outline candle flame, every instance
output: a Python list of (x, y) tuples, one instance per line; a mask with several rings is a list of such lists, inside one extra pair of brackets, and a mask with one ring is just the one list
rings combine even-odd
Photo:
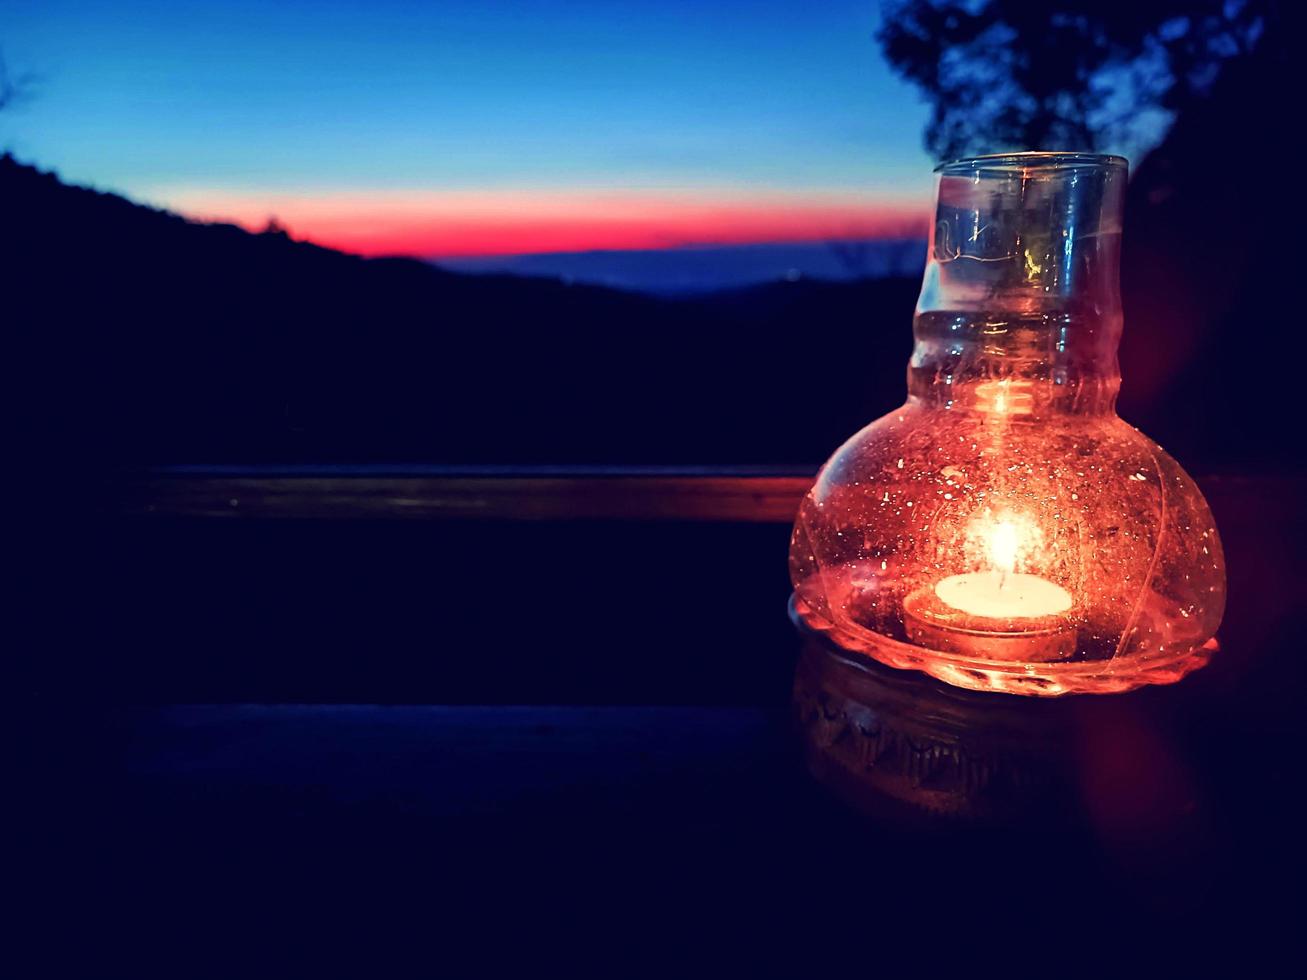
[(1014, 572), (1019, 544), (1019, 531), (1012, 521), (998, 521), (991, 529), (988, 542), (990, 559), (995, 567), (1006, 575)]
[(987, 509), (972, 520), (967, 532), (968, 552), (974, 569), (997, 572), (1001, 588), (1011, 575), (1029, 570), (1028, 564), (1042, 565), (1043, 537), (1039, 529), (1025, 513), (1009, 510), (994, 511)]

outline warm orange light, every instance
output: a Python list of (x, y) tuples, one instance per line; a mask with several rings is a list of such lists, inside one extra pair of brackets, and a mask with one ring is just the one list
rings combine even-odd
[(932, 244), (915, 321), (907, 403), (846, 441), (826, 465), (799, 511), (791, 546), (791, 573), (799, 615), (841, 645), (895, 666), (917, 668), (964, 687), (1036, 694), (1115, 691), (1175, 680), (1206, 661), (1224, 608), (1225, 580), (1220, 542), (1206, 504), (1192, 480), (1162, 449), (1115, 416), (1121, 319), (1117, 284), (1125, 162), (1073, 154), (1038, 154), (962, 161), (942, 167)]
[(1015, 567), (1018, 545), (1018, 532), (1015, 524), (1010, 521), (1001, 521), (994, 524), (989, 533), (989, 553), (995, 568), (1009, 574), (1015, 571)]

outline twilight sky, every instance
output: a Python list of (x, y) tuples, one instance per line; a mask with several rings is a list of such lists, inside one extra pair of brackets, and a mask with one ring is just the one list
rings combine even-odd
[(197, 216), (231, 219), (258, 228), (273, 214), (295, 235), (356, 251), (444, 256), (894, 235), (924, 226), (932, 162), (920, 147), (926, 109), (913, 90), (890, 73), (873, 39), (879, 9), (875, 0), (533, 0), (5, 0), (0, 6), (0, 44), (12, 75), (31, 70), (40, 78), (31, 102), (0, 116), (0, 146), (61, 176)]

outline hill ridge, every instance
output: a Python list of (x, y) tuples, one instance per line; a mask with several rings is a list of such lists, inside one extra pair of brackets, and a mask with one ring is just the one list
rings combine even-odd
[[(171, 463), (195, 462), (698, 463), (815, 463), (865, 421), (901, 402), (916, 280), (775, 283), (695, 298), (670, 299), (548, 279), (444, 271), (415, 258), (369, 259), (226, 224), (200, 223), (99, 190), (75, 187), (9, 156), (0, 167), (0, 211), (6, 219), (7, 318), (42, 374), (33, 373), (23, 394), (31, 438), (52, 452), (92, 461)], [(827, 388), (812, 391), (814, 357)]]

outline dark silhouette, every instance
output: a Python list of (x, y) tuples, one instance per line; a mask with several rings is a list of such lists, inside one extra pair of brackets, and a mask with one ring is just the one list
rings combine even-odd
[(1148, 110), (1181, 116), (1206, 100), (1217, 77), (1233, 63), (1246, 60), (1282, 30), (1278, 0), (1147, 0), (1118, 4), (1089, 0), (1031, 3), (1021, 0), (895, 0), (887, 4), (879, 39), (890, 64), (923, 90), (932, 103), (932, 116), (925, 135), (926, 149), (943, 159), (988, 152), (1031, 149), (1098, 150), (1146, 141), (1159, 122)]
[(1284, 6), (1275, 0), (1250, 0), (1240, 3), (1145, 0), (1126, 5), (1072, 1), (1046, 5), (997, 0), (974, 4), (944, 0), (911, 0), (891, 5), (880, 37), (893, 66), (924, 88), (934, 107), (926, 145), (940, 156), (1012, 150), (1106, 149), (1130, 140), (1130, 127), (1161, 114), (1174, 119), (1161, 142), (1142, 159), (1132, 161), (1123, 256), (1122, 414), (1192, 467), (1301, 471), (1304, 463), (1283, 442), (1282, 432), (1298, 410), (1294, 384), (1276, 380), (1272, 362), (1293, 350), (1293, 310), (1284, 300), (1286, 283), (1296, 282), (1291, 250), (1282, 244), (1292, 179), (1282, 176), (1295, 158), (1290, 114), (1289, 31)]
[[(701, 297), (668, 299), (541, 279), (451, 273), (410, 258), (366, 260), (273, 234), (193, 221), (64, 183), (5, 156), (0, 161), (0, 211), (7, 219), (2, 255), (7, 324), (25, 369), (16, 380), (25, 436), (33, 453), (70, 465), (136, 462), (762, 463), (816, 464), (862, 425), (902, 403), (917, 279), (784, 282)], [(1291, 385), (1253, 393), (1262, 357), (1240, 312), (1256, 308), (1257, 280), (1228, 275), (1229, 246), (1257, 235), (1274, 211), (1239, 213), (1240, 191), (1219, 198), (1170, 171), (1144, 169), (1138, 188), (1174, 188), (1137, 222), (1125, 276), (1134, 304), (1123, 344), (1123, 413), (1200, 473), (1240, 466), (1300, 470), (1264, 414), (1291, 411)], [(1192, 193), (1223, 223), (1205, 237), (1187, 224)], [(1275, 337), (1278, 323), (1263, 311), (1261, 326)], [(1221, 302), (1196, 308), (1216, 288)], [(1177, 127), (1174, 140), (1190, 140), (1189, 129)]]
[(818, 462), (855, 429), (901, 401), (917, 282), (911, 278), (843, 283), (789, 282), (695, 299), (673, 300), (540, 279), (451, 273), (410, 258), (365, 260), (271, 233), (253, 234), (229, 225), (199, 224), (107, 194), (76, 188), (7, 157), (0, 159), (0, 212), (5, 215), (6, 320), (44, 371), (28, 377), (29, 432), (44, 452), (88, 454), (105, 461), (148, 461), (725, 462)]

